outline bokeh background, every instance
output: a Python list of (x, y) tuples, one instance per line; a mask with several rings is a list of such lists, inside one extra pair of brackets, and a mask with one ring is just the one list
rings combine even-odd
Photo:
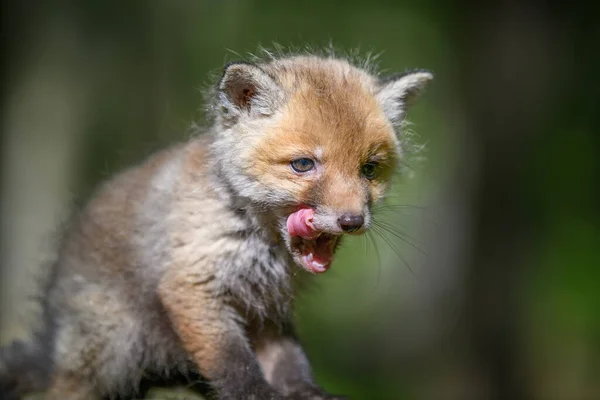
[[(298, 300), (297, 325), (319, 382), (331, 392), (347, 394), (354, 400), (452, 399), (600, 399), (600, 195), (598, 83), (600, 34), (593, 2), (527, 2), (516, 0), (480, 2), (430, 0), (366, 1), (183, 1), (135, 0), (119, 1), (34, 0), (2, 2), (2, 46), (1, 305), (1, 343), (24, 336), (36, 321), (35, 282), (53, 249), (57, 228), (72, 208), (83, 203), (97, 183), (171, 142), (188, 139), (191, 121), (203, 122), (201, 88), (211, 83), (224, 64), (276, 42), (285, 47), (333, 45), (343, 51), (359, 48), (362, 55), (378, 54), (382, 70), (391, 72), (418, 67), (433, 70), (437, 78), (408, 116), (420, 142), (426, 144), (425, 161), (415, 160), (378, 213), (380, 224), (370, 237), (346, 241), (333, 268)], [(153, 398), (166, 398), (176, 392), (154, 390)]]

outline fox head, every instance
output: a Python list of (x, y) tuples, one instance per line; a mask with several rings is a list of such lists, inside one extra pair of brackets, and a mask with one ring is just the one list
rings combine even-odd
[(324, 272), (329, 266), (341, 234), (362, 234), (371, 224), (371, 206), (384, 196), (394, 170), (403, 153), (397, 130), (405, 115), (407, 108), (433, 77), (431, 73), (422, 70), (382, 79), (341, 59), (312, 56), (296, 56), (259, 63), (234, 62), (226, 66), (217, 87), (214, 106), (216, 113), (216, 138), (212, 150), (220, 175), (237, 196), (273, 218), (295, 261), (310, 272)]

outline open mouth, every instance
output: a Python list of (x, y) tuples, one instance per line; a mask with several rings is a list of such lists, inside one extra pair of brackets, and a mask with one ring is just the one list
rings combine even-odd
[(292, 252), (297, 262), (308, 271), (314, 273), (322, 273), (327, 271), (330, 266), (333, 259), (334, 251), (338, 238), (337, 236), (322, 233), (318, 238), (311, 239), (307, 239), (300, 237), (294, 237), (291, 242)]
[(338, 236), (322, 232), (316, 229), (313, 223), (314, 210), (310, 208), (302, 208), (290, 215), (287, 220), (287, 227), (290, 238), (291, 251), (296, 262), (308, 271), (312, 273), (322, 273), (328, 270), (333, 258), (335, 246), (338, 240)]

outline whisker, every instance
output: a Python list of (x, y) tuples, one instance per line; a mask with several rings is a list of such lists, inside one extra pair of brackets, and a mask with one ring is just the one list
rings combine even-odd
[[(373, 213), (386, 212), (401, 212), (402, 214), (406, 214), (413, 215), (412, 210), (416, 213), (422, 213), (424, 214), (429, 211), (428, 207), (422, 205), (401, 203), (396, 202), (392, 201), (391, 202), (389, 198), (383, 201), (372, 205), (372, 209)], [(402, 198), (405, 196), (398, 196), (398, 198)]]
[(411, 237), (406, 233), (400, 230), (396, 230), (397, 228), (389, 224), (382, 221), (373, 221), (373, 224), (380, 228), (381, 228), (388, 232), (417, 250), (424, 255), (427, 256), (429, 255), (418, 245), (423, 245), (423, 243), (414, 238)]
[[(415, 242), (419, 242), (414, 238), (413, 238), (404, 231), (400, 230), (398, 227), (409, 229), (408, 226), (396, 220), (394, 220), (394, 224), (392, 227), (391, 223), (382, 221), (378, 216), (379, 215), (374, 215), (373, 219), (374, 223), (383, 224), (381, 223), (386, 223), (390, 228), (395, 229), (397, 228), (399, 233), (401, 233), (409, 238), (413, 239)], [(385, 218), (385, 221), (388, 221), (390, 219), (390, 215)]]
[(374, 223), (408, 244), (414, 247), (425, 255), (425, 248), (426, 246), (424, 242), (412, 236), (400, 227), (405, 227), (404, 225), (398, 224), (400, 226), (392, 225), (391, 223), (384, 221), (374, 221)]
[[(396, 213), (400, 212), (401, 214), (415, 216), (422, 218), (427, 222), (435, 226), (439, 226), (438, 222), (426, 213), (430, 210), (426, 207), (416, 206), (411, 205), (391, 204), (385, 204), (381, 205), (377, 205), (373, 207), (373, 214), (384, 213), (389, 213), (393, 212)], [(410, 212), (415, 210), (417, 213)]]
[(375, 287), (376, 289), (379, 285), (381, 272), (381, 259), (376, 241), (372, 236), (370, 231), (367, 231), (365, 235), (370, 241), (372, 244), (375, 251), (377, 262), (377, 268), (376, 283)]
[(367, 255), (367, 250), (366, 239), (364, 235), (361, 235), (360, 238), (361, 248), (361, 252), (362, 254), (366, 259)]
[[(389, 209), (403, 209), (416, 210), (427, 211), (428, 209), (427, 207), (409, 204), (399, 204), (381, 203), (383, 204), (374, 205), (373, 208), (374, 210)], [(399, 199), (403, 196), (398, 196)]]
[(401, 253), (401, 252), (382, 232), (378, 230), (378, 227), (374, 226), (372, 228), (374, 232), (381, 236), (383, 240), (387, 243), (390, 248), (402, 261), (412, 274), (412, 275), (416, 277), (416, 275), (405, 258)]
[(414, 168), (409, 164), (404, 161), (400, 160), (399, 164), (410, 169), (410, 170), (415, 171), (415, 168)]
[[(409, 193), (404, 192), (402, 191), (398, 191), (400, 192), (395, 192), (387, 193), (384, 198), (380, 200), (377, 204), (381, 205), (382, 204), (389, 204), (390, 199), (402, 198), (404, 202), (408, 199)], [(416, 207), (424, 208), (426, 207), (422, 204), (404, 203), (401, 205)]]

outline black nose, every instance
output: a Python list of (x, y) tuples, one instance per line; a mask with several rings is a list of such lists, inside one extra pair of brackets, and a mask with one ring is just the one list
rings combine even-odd
[(342, 230), (349, 233), (355, 231), (359, 229), (363, 226), (364, 222), (364, 216), (360, 215), (345, 214), (338, 218), (338, 223)]

